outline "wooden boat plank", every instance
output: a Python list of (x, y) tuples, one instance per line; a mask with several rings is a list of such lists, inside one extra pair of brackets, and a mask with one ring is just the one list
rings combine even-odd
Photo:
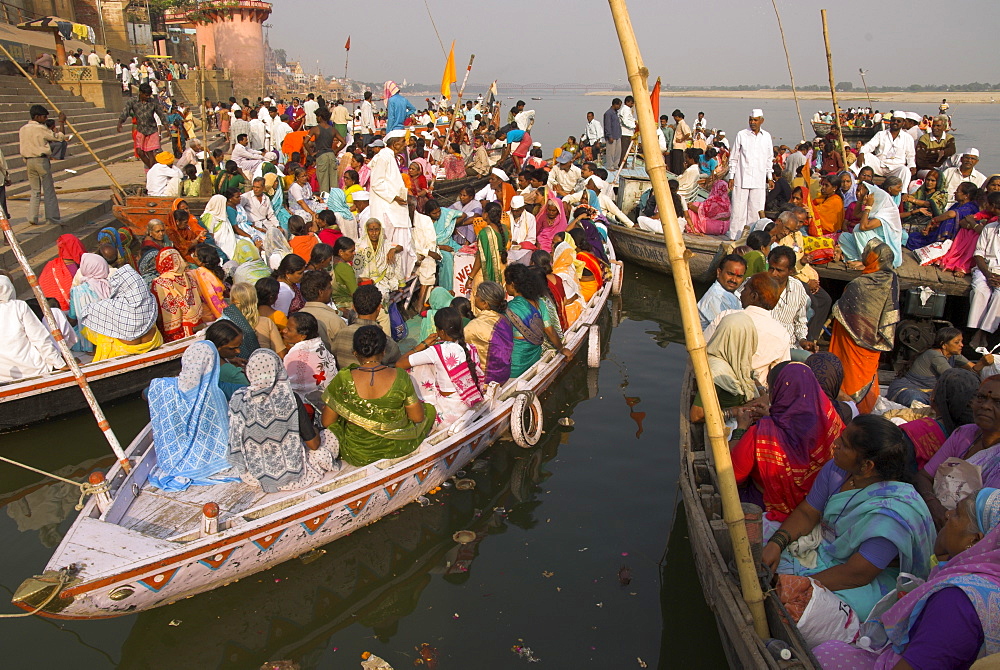
[(183, 492), (164, 492), (147, 483), (133, 502), (120, 522), (122, 526), (150, 536), (165, 539), (197, 529), (201, 523), (203, 504), (214, 502), (220, 506), (220, 521), (223, 516), (234, 516), (258, 503), (266, 494), (258, 488), (239, 481), (207, 486), (193, 486)]

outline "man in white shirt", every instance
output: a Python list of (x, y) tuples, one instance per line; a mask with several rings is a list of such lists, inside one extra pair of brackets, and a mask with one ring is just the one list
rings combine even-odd
[(692, 124), (692, 130), (700, 128), (708, 133), (709, 127), (704, 112), (698, 112), (697, 117)]
[(526, 209), (524, 197), (520, 195), (514, 195), (511, 200), (510, 224), (511, 236), (511, 244), (519, 246), (526, 242), (531, 244), (533, 249), (536, 242), (536, 219), (534, 215)]
[(318, 123), (315, 113), (319, 106), (314, 98), (314, 94), (309, 93), (306, 100), (303, 104), (302, 107), (305, 112), (304, 124), (306, 129), (309, 129), (317, 125)]
[(293, 131), (288, 122), (290, 120), (288, 114), (283, 114), (272, 121), (271, 132), (271, 142), (273, 150), (278, 153), (283, 164), (288, 157), (284, 155), (281, 149), (283, 142), (287, 135)]
[(552, 189), (560, 196), (565, 196), (573, 193), (581, 177), (581, 169), (573, 164), (573, 156), (568, 152), (564, 151), (556, 160), (556, 166), (549, 172), (549, 176), (547, 182), (547, 186)]
[(252, 191), (245, 193), (241, 196), (241, 204), (252, 226), (265, 234), (268, 228), (280, 226), (274, 211), (271, 200), (265, 193), (265, 179), (257, 176), (252, 183)]
[(959, 166), (947, 168), (942, 172), (943, 186), (948, 196), (948, 207), (955, 203), (955, 193), (959, 184), (966, 181), (974, 183), (978, 187), (982, 187), (986, 179), (985, 175), (974, 168), (979, 163), (979, 151), (975, 148), (968, 148), (961, 156)]
[(265, 144), (267, 137), (267, 128), (263, 121), (255, 115), (249, 122), (249, 128), (247, 133), (249, 138), (249, 148), (257, 151), (261, 151), (265, 148)]
[(804, 283), (790, 276), (794, 271), (796, 259), (793, 249), (785, 246), (778, 246), (771, 250), (768, 256), (769, 275), (777, 284), (780, 292), (778, 300), (770, 315), (786, 329), (789, 343), (793, 350), (793, 360), (804, 360), (808, 355), (807, 351), (815, 351), (815, 344), (808, 339), (808, 308), (809, 300)]
[(256, 170), (263, 162), (263, 155), (261, 151), (255, 150), (249, 148), (249, 139), (247, 134), (240, 134), (237, 138), (237, 143), (234, 147), (231, 155), (231, 159), (236, 162), (238, 167), (249, 177), (253, 175)]
[(790, 185), (797, 175), (798, 169), (806, 164), (808, 154), (811, 146), (808, 142), (802, 142), (797, 146), (795, 151), (789, 153), (785, 160), (785, 165), (782, 173), (784, 177)]
[(372, 103), (372, 91), (366, 91), (364, 95), (364, 100), (360, 107), (360, 124), (359, 131), (361, 135), (362, 144), (366, 146), (371, 143), (375, 130), (374, 107)]
[(624, 100), (624, 104), (618, 111), (619, 118), (621, 123), (622, 137), (622, 155), (623, 161), (627, 156), (636, 127), (636, 120), (634, 110), (635, 102), (633, 96), (627, 96)]
[(697, 194), (700, 174), (699, 163), (700, 150), (692, 148), (685, 150), (685, 169), (678, 177), (678, 194), (683, 198), (685, 202), (691, 202)]
[(92, 50), (87, 57), (87, 65), (94, 67), (100, 67), (102, 63), (102, 59), (96, 52), (96, 50)]
[(595, 117), (593, 112), (587, 112), (587, 124), (581, 136), (581, 144), (584, 140), (592, 146), (597, 147), (603, 136), (603, 127), (600, 122)]
[(904, 130), (913, 137), (915, 144), (924, 133), (924, 131), (919, 126), (922, 119), (919, 114), (912, 112), (906, 112), (904, 123)]
[(774, 184), (771, 178), (772, 172), (773, 146), (770, 134), (762, 128), (764, 118), (762, 110), (758, 108), (752, 110), (748, 122), (749, 128), (741, 130), (735, 138), (730, 156), (729, 186), (732, 198), (732, 210), (728, 238), (732, 240), (739, 239), (745, 227), (758, 220), (760, 211), (764, 209), (764, 203), (767, 190)]
[(877, 175), (898, 177), (902, 182), (902, 192), (906, 193), (911, 177), (916, 172), (915, 153), (915, 143), (912, 136), (902, 131), (903, 117), (895, 112), (887, 130), (878, 131), (860, 150), (859, 159), (855, 164), (857, 171), (864, 167), (871, 167)]
[(172, 153), (168, 151), (162, 151), (155, 156), (156, 162), (146, 173), (146, 188), (148, 195), (158, 197), (177, 197), (179, 193), (180, 182), (184, 174), (174, 166), (175, 159)]
[(382, 223), (386, 240), (393, 246), (402, 247), (398, 257), (401, 276), (405, 278), (409, 276), (416, 262), (411, 233), (412, 226), (408, 209), (407, 190), (398, 167), (396, 156), (405, 150), (405, 131), (395, 130), (387, 134), (385, 140), (386, 147), (382, 148), (371, 161), (370, 166), (371, 173), (369, 191), (371, 195), (371, 215)]
[(371, 216), (370, 207), (370, 194), (366, 191), (357, 191), (352, 194), (351, 210), (355, 213), (358, 224), (358, 229), (364, 232), (366, 223)]
[(995, 332), (1000, 324), (1000, 222), (994, 222), (985, 226), (978, 239), (974, 255), (968, 327), (977, 330), (969, 344), (972, 348), (986, 344), (987, 334)]

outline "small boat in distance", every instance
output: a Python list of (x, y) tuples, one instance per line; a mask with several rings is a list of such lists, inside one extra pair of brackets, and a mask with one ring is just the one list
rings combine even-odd
[[(853, 128), (842, 127), (842, 131), (844, 140), (849, 142), (858, 141), (866, 142), (873, 137), (880, 129), (874, 126)], [(812, 122), (811, 125), (817, 137), (824, 137), (832, 131), (835, 132), (834, 126), (830, 123)]]
[(531, 100), (537, 100), (535, 101), (542, 100), (544, 99), (540, 97), (531, 97)]

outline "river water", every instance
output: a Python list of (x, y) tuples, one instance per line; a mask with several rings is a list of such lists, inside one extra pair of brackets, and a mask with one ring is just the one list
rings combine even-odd
[[(135, 616), (87, 622), (57, 622), (36, 618), (3, 621), (5, 667), (166, 668), (258, 668), (265, 660), (294, 659), (305, 668), (357, 668), (362, 651), (373, 651), (398, 669), (412, 666), (420, 644), (436, 647), (442, 668), (515, 668), (529, 664), (511, 648), (522, 644), (549, 668), (591, 667), (600, 668), (657, 667), (724, 667), (713, 620), (703, 600), (690, 553), (678, 490), (678, 392), (686, 359), (676, 298), (669, 278), (627, 265), (623, 293), (602, 324), (605, 357), (599, 370), (589, 371), (584, 360), (575, 361), (544, 399), (547, 431), (538, 447), (528, 450), (498, 442), (469, 474), (478, 482), (475, 491), (446, 490), (425, 507), (413, 505), (329, 546), (310, 562), (297, 559), (214, 592)], [(3, 464), (0, 468), (0, 541), (0, 580), (5, 598), (26, 577), (40, 571), (74, 515), (75, 495), (67, 484), (48, 485), (32, 474)], [(5, 456), (75, 476), (112, 464), (107, 448), (90, 416), (79, 415), (1, 437)], [(109, 419), (123, 442), (135, 435), (148, 417), (143, 401), (132, 399), (107, 407)], [(459, 549), (450, 536), (458, 529), (474, 530), (477, 540)], [(576, 425), (567, 431), (555, 423), (560, 416), (572, 417)], [(632, 581), (625, 587), (618, 578), (621, 567), (628, 566)]]

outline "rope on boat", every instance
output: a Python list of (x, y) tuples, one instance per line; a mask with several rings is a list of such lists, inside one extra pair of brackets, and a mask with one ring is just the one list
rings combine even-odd
[(52, 591), (40, 605), (31, 611), (21, 613), (5, 614), (0, 614), (0, 619), (9, 619), (29, 617), (35, 615), (46, 607), (54, 599), (71, 580), (68, 570), (63, 569), (58, 572), (58, 581), (55, 588)]
[(82, 510), (86, 496), (104, 492), (108, 490), (108, 481), (103, 481), (99, 484), (92, 484), (88, 481), (80, 482), (68, 479), (60, 476), (11, 459), (6, 457), (0, 456), (1, 461), (20, 467), (44, 476), (70, 484), (80, 489), (80, 498), (74, 510), (78, 511)]

